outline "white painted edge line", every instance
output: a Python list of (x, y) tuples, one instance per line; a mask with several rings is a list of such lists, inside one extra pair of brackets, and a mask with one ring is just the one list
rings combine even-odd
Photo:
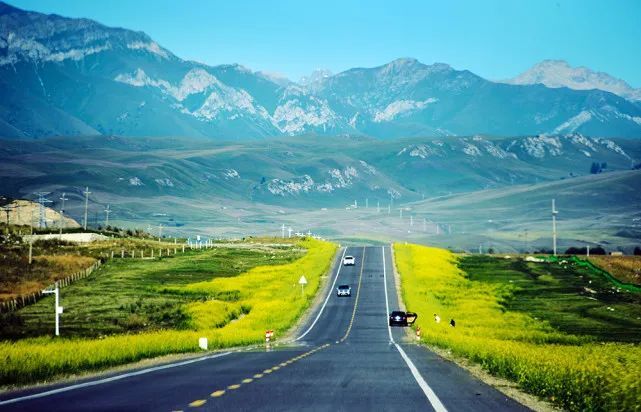
[(142, 375), (160, 370), (172, 368), (221, 357), (234, 353), (235, 352), (229, 352), (219, 353), (185, 361), (163, 365), (122, 374), (102, 379), (80, 383), (30, 395), (0, 401), (0, 405), (6, 405), (23, 401), (46, 397), (57, 394), (74, 390), (103, 384), (127, 378)]
[(319, 312), (314, 320), (308, 329), (302, 334), (293, 341), (297, 341), (301, 339), (305, 336), (312, 330), (322, 314), (330, 297), (333, 295), (334, 288), (340, 273), (340, 271), (343, 265), (342, 263), (347, 249), (347, 246), (343, 251), (335, 277), (331, 287), (328, 292), (327, 296)]
[[(424, 379), (412, 361), (399, 344), (395, 342), (392, 336), (391, 328), (388, 321), (387, 325), (390, 341), (396, 348), (407, 365), (416, 381), (428, 399), (428, 400), (436, 412), (448, 412), (438, 397)], [(385, 247), (382, 245), (383, 267), (383, 273), (385, 296), (387, 314), (389, 314), (389, 304), (387, 288), (386, 270), (385, 251)]]
[(436, 395), (431, 388), (423, 378), (418, 370), (411, 360), (407, 355), (403, 349), (396, 343), (393, 343), (399, 352), (409, 368), (416, 381), (427, 397), (432, 406), (436, 412), (447, 412), (447, 410)]
[[(386, 313), (389, 317), (390, 312), (389, 307), (389, 302), (387, 286), (386, 270), (385, 249), (383, 245), (381, 248), (382, 252), (383, 266), (384, 289), (385, 295)], [(390, 343), (395, 343), (394, 339), (392, 335), (391, 328), (389, 325), (389, 322), (387, 322), (387, 327), (389, 335)]]

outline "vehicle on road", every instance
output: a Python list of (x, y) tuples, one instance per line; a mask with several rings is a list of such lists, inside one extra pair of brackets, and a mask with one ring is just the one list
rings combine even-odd
[(389, 316), (389, 326), (409, 326), (414, 323), (418, 316), (416, 313), (411, 312), (397, 311), (392, 311)]
[(337, 289), (337, 296), (345, 296), (350, 297), (351, 295), (351, 287), (348, 285), (339, 285)]
[(343, 265), (346, 266), (351, 266), (355, 265), (355, 258), (352, 256), (345, 256), (343, 259)]

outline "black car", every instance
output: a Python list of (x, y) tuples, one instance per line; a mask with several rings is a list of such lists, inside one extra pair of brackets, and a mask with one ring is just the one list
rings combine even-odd
[(351, 296), (351, 287), (348, 285), (339, 285), (337, 289), (337, 296), (347, 296), (347, 297)]
[(389, 326), (408, 326), (413, 324), (417, 318), (417, 314), (412, 312), (394, 311), (389, 315)]

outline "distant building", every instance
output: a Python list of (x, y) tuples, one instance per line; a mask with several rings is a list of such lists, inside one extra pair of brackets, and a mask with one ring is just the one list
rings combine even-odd
[(614, 251), (609, 254), (612, 256), (623, 256), (624, 254), (623, 252), (619, 251)]

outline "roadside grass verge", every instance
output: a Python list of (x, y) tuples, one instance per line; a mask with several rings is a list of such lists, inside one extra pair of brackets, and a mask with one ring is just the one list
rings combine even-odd
[[(220, 268), (242, 264), (243, 259), (232, 255), (250, 250), (218, 249), (192, 256), (176, 256), (158, 261), (160, 268), (152, 265), (130, 268), (131, 272), (146, 272), (151, 275), (138, 291), (146, 290), (159, 296), (172, 298), (168, 310), (178, 311), (182, 316), (172, 329), (160, 328), (139, 333), (101, 337), (97, 339), (40, 337), (0, 342), (0, 385), (25, 384), (52, 378), (121, 364), (166, 354), (198, 351), (198, 337), (207, 337), (211, 349), (259, 343), (263, 341), (265, 329), (273, 329), (277, 338), (287, 330), (310, 304), (319, 287), (321, 277), (328, 269), (336, 250), (335, 244), (308, 239), (294, 243), (306, 252), (291, 261), (267, 266), (274, 260), (262, 253), (262, 265), (252, 267), (239, 274), (221, 269), (221, 277), (213, 268), (206, 269), (207, 256), (216, 263), (211, 254), (226, 252), (233, 254), (218, 262)], [(113, 262), (69, 288), (88, 288), (78, 297), (85, 296), (85, 305), (91, 308), (91, 283), (105, 282), (105, 287), (112, 287), (116, 294), (129, 295), (134, 299), (139, 297), (118, 282), (128, 263), (133, 266), (140, 263), (124, 260)], [(309, 282), (303, 295), (297, 282), (303, 273)], [(189, 263), (199, 259), (201, 267), (189, 267)], [(70, 305), (70, 299), (63, 296), (63, 305)], [(83, 323), (91, 323), (94, 318), (88, 316)], [(146, 297), (141, 302), (142, 307), (149, 304)], [(121, 303), (116, 302), (113, 307), (120, 308)]]
[[(421, 315), (415, 325), (421, 328), (423, 342), (447, 349), (478, 363), (490, 373), (515, 381), (523, 390), (547, 399), (567, 410), (637, 410), (641, 404), (641, 348), (635, 343), (605, 342), (604, 335), (597, 330), (592, 335), (587, 328), (578, 328), (578, 334), (567, 333), (580, 319), (581, 307), (572, 307), (578, 302), (568, 299), (560, 302), (558, 310), (553, 308), (553, 300), (546, 301), (546, 293), (555, 293), (541, 286), (538, 297), (533, 293), (528, 297), (526, 288), (537, 282), (561, 289), (556, 292), (569, 296), (576, 292), (552, 269), (537, 275), (535, 271), (519, 273), (512, 268), (500, 265), (501, 259), (468, 262), (465, 272), (457, 266), (466, 260), (445, 250), (414, 245), (394, 244), (397, 269), (401, 276), (401, 290), (406, 306)], [(436, 313), (444, 319), (440, 324), (435, 323), (431, 316)], [(537, 316), (529, 312), (537, 306), (541, 307)], [(449, 327), (448, 320), (454, 318), (457, 327)], [(593, 296), (581, 296), (581, 299), (592, 302)], [(630, 311), (639, 310), (629, 301)], [(571, 316), (565, 320), (561, 315), (565, 311)]]

